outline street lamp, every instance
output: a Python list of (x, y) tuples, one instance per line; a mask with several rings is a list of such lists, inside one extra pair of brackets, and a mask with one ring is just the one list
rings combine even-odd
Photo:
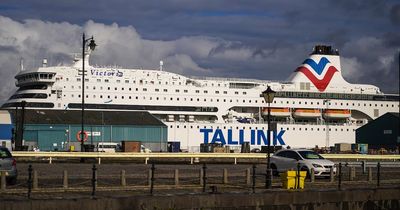
[[(86, 47), (90, 47), (88, 48), (93, 51), (94, 50), (96, 46), (93, 36), (91, 38), (87, 39), (85, 37), (85, 33), (83, 33), (82, 40), (82, 101), (81, 110), (82, 108), (81, 115), (81, 130), (80, 134), (81, 140), (81, 152), (84, 152), (84, 140), (85, 136), (84, 127), (84, 114), (85, 108), (84, 110), (85, 98), (85, 63)], [(90, 42), (87, 46), (87, 42), (90, 41)], [(83, 160), (84, 159), (80, 160), (83, 161)]]
[(259, 95), (262, 96), (267, 104), (268, 104), (268, 116), (267, 114), (268, 131), (267, 129), (268, 134), (267, 161), (266, 188), (269, 189), (271, 188), (272, 182), (271, 178), (270, 161), (270, 147), (272, 138), (271, 137), (271, 125), (270, 114), (271, 116), (270, 109), (270, 103), (272, 103), (276, 92), (271, 89), (270, 86), (267, 86), (267, 89), (261, 93), (263, 94)]

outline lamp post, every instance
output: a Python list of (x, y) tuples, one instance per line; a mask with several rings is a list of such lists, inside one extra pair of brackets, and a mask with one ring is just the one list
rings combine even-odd
[(270, 168), (270, 147), (272, 138), (271, 137), (271, 125), (270, 114), (271, 116), (270, 109), (270, 103), (272, 103), (276, 92), (271, 89), (269, 85), (266, 90), (262, 92), (261, 96), (263, 97), (265, 101), (268, 105), (268, 116), (267, 114), (268, 131), (267, 129), (268, 134), (267, 161), (266, 181), (266, 188), (269, 189), (271, 188), (272, 184), (272, 176)]
[[(84, 129), (84, 116), (85, 108), (84, 110), (85, 98), (85, 65), (86, 47), (88, 46), (90, 50), (94, 50), (96, 46), (93, 36), (91, 38), (87, 39), (85, 37), (85, 33), (83, 33), (82, 40), (82, 93), (81, 118), (81, 130), (80, 134), (81, 140), (81, 152), (84, 152), (84, 140), (85, 136)], [(90, 41), (90, 42), (87, 46), (87, 42)], [(83, 159), (80, 160), (83, 162)]]

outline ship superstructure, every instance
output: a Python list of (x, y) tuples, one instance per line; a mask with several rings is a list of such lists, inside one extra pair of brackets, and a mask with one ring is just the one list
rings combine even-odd
[[(384, 94), (375, 85), (349, 84), (342, 78), (339, 52), (328, 46), (316, 46), (311, 54), (295, 71), (288, 81), (282, 82), (229, 78), (189, 77), (161, 70), (162, 66), (157, 70), (129, 69), (103, 67), (85, 66), (85, 109), (90, 110), (123, 111), (148, 111), (164, 122), (168, 127), (168, 140), (181, 142), (181, 149), (193, 152), (199, 151), (200, 143), (220, 143), (238, 147), (244, 142), (249, 142), (254, 147), (265, 145), (267, 141), (265, 132), (268, 128), (265, 119), (267, 105), (260, 95), (269, 85), (277, 93), (271, 108), (272, 121), (277, 123), (277, 130), (274, 134), (273, 144), (301, 147), (327, 146), (342, 142), (355, 143), (355, 129), (368, 122), (388, 112), (399, 112), (399, 95)], [(73, 66), (41, 67), (32, 71), (22, 71), (15, 77), (18, 90), (1, 108), (12, 109), (17, 106), (24, 100), (28, 109), (81, 110), (82, 60), (76, 59)], [(89, 60), (89, 53), (85, 59)]]

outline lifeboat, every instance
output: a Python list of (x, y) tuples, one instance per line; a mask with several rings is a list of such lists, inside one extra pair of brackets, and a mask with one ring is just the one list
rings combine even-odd
[(321, 111), (318, 109), (295, 109), (293, 116), (296, 118), (317, 118), (321, 116)]
[[(291, 113), (289, 108), (270, 108), (270, 110), (271, 116), (278, 117), (288, 117), (292, 114)], [(268, 108), (264, 108), (262, 113), (264, 116), (268, 115)]]
[(334, 119), (345, 118), (349, 118), (351, 117), (351, 113), (350, 110), (346, 110), (330, 109), (326, 109), (323, 114), (324, 118), (329, 119)]

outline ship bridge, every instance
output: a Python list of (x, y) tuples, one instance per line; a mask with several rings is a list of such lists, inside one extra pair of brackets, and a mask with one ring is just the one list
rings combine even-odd
[(55, 76), (56, 73), (54, 72), (26, 72), (28, 73), (19, 74), (14, 78), (17, 79), (16, 84), (17, 88), (18, 87), (35, 84), (35, 85), (40, 84), (46, 84), (53, 83), (56, 81)]

